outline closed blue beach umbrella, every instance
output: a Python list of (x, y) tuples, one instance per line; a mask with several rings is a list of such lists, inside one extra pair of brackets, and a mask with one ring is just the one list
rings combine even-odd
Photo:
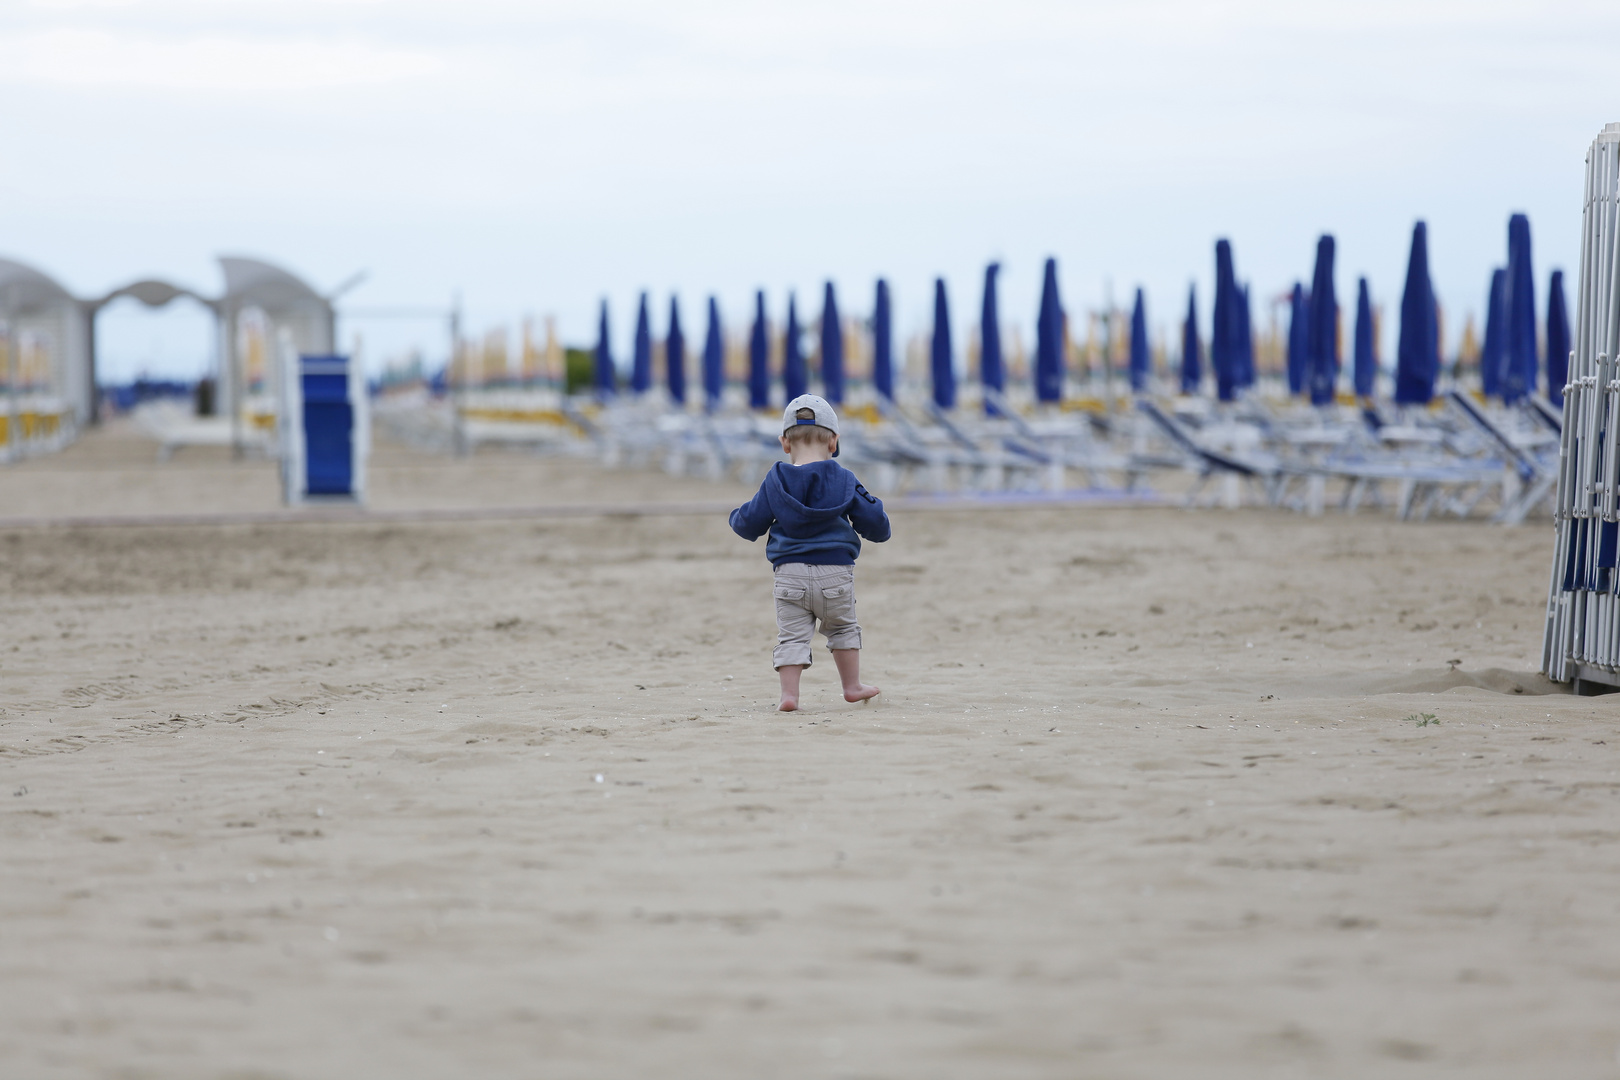
[(1337, 377), (1341, 365), (1338, 347), (1338, 309), (1334, 279), (1335, 240), (1331, 235), (1323, 235), (1318, 242), (1309, 307), (1309, 370), (1308, 387), (1312, 404), (1320, 407), (1334, 402)]
[(1238, 311), (1239, 298), (1230, 243), (1225, 239), (1219, 239), (1215, 245), (1216, 267), (1216, 280), (1210, 353), (1210, 361), (1215, 377), (1218, 400), (1234, 401), (1240, 364), (1238, 340), (1242, 321)]
[(1488, 298), (1485, 330), (1480, 359), (1480, 368), (1483, 392), (1488, 396), (1501, 396), (1507, 356), (1506, 337), (1506, 311), (1507, 273), (1503, 268), (1493, 271)]
[[(980, 377), (982, 386), (999, 393), (1005, 390), (1005, 372), (1000, 337), (997, 286), (999, 264), (992, 262), (986, 268), (980, 324)], [(987, 395), (983, 406), (987, 415), (997, 415), (995, 408)]]
[(1199, 335), (1197, 322), (1195, 286), (1190, 286), (1186, 318), (1184, 322), (1180, 376), (1180, 385), (1182, 394), (1193, 394), (1197, 392), (1202, 378), (1201, 340)]
[(1251, 292), (1248, 284), (1237, 288), (1236, 321), (1237, 319), (1235, 381), (1239, 389), (1255, 386), (1256, 374), (1252, 321)]
[(956, 395), (955, 375), (952, 360), (953, 355), (946, 290), (944, 280), (940, 277), (936, 282), (934, 306), (934, 318), (930, 352), (933, 399), (940, 408), (948, 410), (954, 408)]
[(1305, 392), (1309, 370), (1309, 306), (1303, 286), (1296, 281), (1292, 290), (1290, 305), (1290, 318), (1286, 357), (1288, 390), (1291, 395), (1298, 396)]
[(633, 348), (632, 368), (630, 384), (632, 391), (638, 394), (644, 393), (650, 390), (653, 382), (651, 337), (647, 295), (644, 291), (640, 296)]
[[(979, 333), (980, 341), (980, 380), (985, 389), (1004, 393), (1006, 375), (999, 321), (998, 281), (999, 263), (992, 262), (986, 267)], [(984, 403), (985, 415), (998, 415), (987, 393)]]
[(892, 401), (894, 396), (892, 338), (892, 319), (890, 295), (886, 281), (880, 278), (877, 282), (872, 322), (873, 344), (873, 362), (872, 379), (876, 391), (884, 397)]
[(825, 285), (823, 306), (820, 329), (820, 344), (823, 390), (823, 396), (830, 404), (837, 405), (842, 403), (844, 395), (845, 373), (843, 332), (833, 283), (829, 281)]
[(601, 397), (611, 396), (616, 390), (616, 377), (610, 347), (608, 311), (607, 302), (604, 298), (600, 308), (598, 340), (594, 352), (594, 370), (596, 389)]
[(1367, 279), (1363, 276), (1359, 281), (1353, 349), (1353, 374), (1354, 392), (1360, 399), (1369, 399), (1374, 396), (1377, 368), (1373, 320)]
[(665, 348), (668, 390), (672, 398), (679, 404), (684, 404), (686, 400), (685, 346), (684, 335), (681, 328), (677, 300), (672, 295), (670, 307), (669, 325)]
[(1144, 291), (1138, 287), (1135, 292), (1129, 348), (1129, 379), (1132, 392), (1141, 393), (1147, 391), (1151, 368), (1151, 359), (1146, 320)]
[(790, 292), (785, 338), (783, 377), (786, 399), (790, 401), (808, 392), (808, 373), (802, 350), (801, 333), (796, 313), (795, 297)]
[(1530, 231), (1527, 215), (1512, 214), (1509, 224), (1509, 257), (1507, 270), (1506, 313), (1506, 359), (1501, 387), (1503, 402), (1511, 404), (1536, 391), (1539, 363)]
[(1564, 294), (1562, 271), (1556, 270), (1552, 272), (1549, 288), (1546, 335), (1547, 347), (1547, 398), (1555, 407), (1562, 407), (1564, 386), (1568, 383), (1568, 365), (1570, 349), (1570, 333)]
[(1401, 318), (1397, 348), (1395, 382), (1395, 402), (1404, 405), (1423, 405), (1432, 400), (1439, 369), (1437, 310), (1429, 273), (1425, 222), (1419, 221), (1414, 226), (1401, 305)]
[(1053, 403), (1061, 401), (1063, 394), (1063, 361), (1064, 315), (1059, 297), (1055, 259), (1049, 257), (1045, 263), (1042, 291), (1037, 325), (1035, 386), (1037, 399), (1042, 402)]
[(765, 409), (769, 407), (769, 344), (764, 293), (756, 290), (756, 311), (750, 335), (749, 358), (749, 404), (751, 409)]
[(723, 365), (724, 355), (721, 323), (716, 299), (711, 295), (708, 302), (708, 323), (702, 359), (702, 379), (707, 408), (712, 410), (720, 404), (724, 385), (724, 374)]

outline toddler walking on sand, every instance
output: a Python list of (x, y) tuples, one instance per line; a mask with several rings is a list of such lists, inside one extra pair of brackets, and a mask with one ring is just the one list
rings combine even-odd
[(831, 459), (838, 454), (838, 417), (829, 403), (816, 395), (801, 395), (789, 403), (784, 412), (781, 445), (791, 462), (774, 464), (753, 500), (731, 513), (730, 525), (737, 534), (752, 542), (769, 530), (766, 554), (773, 566), (778, 639), (773, 658), (781, 683), (780, 711), (798, 709), (801, 673), (812, 664), (811, 639), (818, 621), (832, 653), (847, 702), (863, 701), (878, 695), (879, 688), (860, 682), (859, 660), (862, 637), (855, 609), (853, 571), (862, 538), (879, 543), (890, 538), (890, 525), (880, 501), (862, 488), (853, 474)]

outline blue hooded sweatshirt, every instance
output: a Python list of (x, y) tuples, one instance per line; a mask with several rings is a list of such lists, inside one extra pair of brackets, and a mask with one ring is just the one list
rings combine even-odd
[(772, 467), (753, 500), (732, 512), (729, 523), (737, 534), (752, 542), (769, 530), (766, 554), (773, 567), (788, 563), (819, 565), (853, 565), (860, 551), (860, 536), (872, 542), (884, 542), (890, 538), (890, 524), (880, 501), (861, 486), (853, 474), (834, 461), (826, 460), (797, 466), (780, 461)]

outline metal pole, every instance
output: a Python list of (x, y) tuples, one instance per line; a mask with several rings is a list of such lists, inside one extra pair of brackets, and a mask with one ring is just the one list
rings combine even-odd
[(447, 388), (451, 403), (454, 450), (457, 456), (466, 455), (467, 449), (463, 416), (463, 379), (456, 379), (456, 362), (461, 334), (461, 294), (457, 290), (453, 295), (449, 316), (450, 352), (446, 367)]

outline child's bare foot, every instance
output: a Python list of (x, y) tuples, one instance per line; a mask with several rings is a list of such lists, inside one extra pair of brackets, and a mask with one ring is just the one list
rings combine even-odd
[(798, 701), (796, 697), (791, 697), (783, 695), (779, 707), (779, 711), (786, 712), (796, 711), (798, 708)]
[(790, 712), (798, 710), (801, 676), (805, 665), (784, 665), (777, 669), (780, 679), (781, 695), (779, 711)]
[(865, 701), (878, 695), (881, 691), (875, 686), (864, 684), (859, 684), (853, 689), (846, 687), (844, 691), (845, 700), (849, 702)]

